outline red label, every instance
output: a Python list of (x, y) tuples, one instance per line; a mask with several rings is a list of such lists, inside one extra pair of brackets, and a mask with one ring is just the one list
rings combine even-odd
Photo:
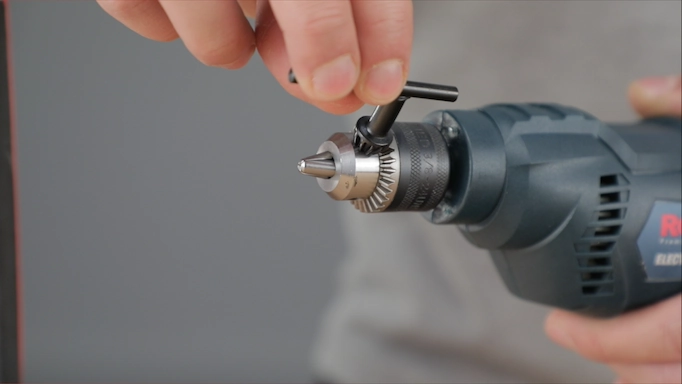
[(664, 214), (661, 216), (660, 237), (680, 237), (682, 234), (682, 218), (676, 215), (672, 214)]

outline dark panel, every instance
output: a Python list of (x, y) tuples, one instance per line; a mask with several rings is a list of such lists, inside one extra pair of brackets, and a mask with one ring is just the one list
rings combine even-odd
[(18, 382), (18, 352), (17, 317), (16, 260), (15, 226), (11, 139), (10, 98), (8, 80), (8, 64), (6, 23), (5, 14), (5, 4), (0, 2), (0, 145), (2, 156), (0, 160), (0, 383)]

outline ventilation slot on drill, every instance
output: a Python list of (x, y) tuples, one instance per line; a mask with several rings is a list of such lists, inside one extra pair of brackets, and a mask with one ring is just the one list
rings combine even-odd
[(601, 188), (618, 185), (618, 175), (605, 175), (607, 176), (602, 176), (600, 179), (600, 186)]
[(602, 210), (597, 212), (597, 218), (599, 221), (616, 220), (621, 219), (622, 211), (624, 210), (620, 209), (609, 209), (605, 210)]
[(620, 197), (620, 193), (616, 192), (612, 192), (614, 193), (605, 193), (600, 195), (600, 204), (604, 204), (617, 203), (621, 201)]
[(620, 226), (602, 226), (604, 227), (599, 227), (595, 228), (594, 232), (594, 236), (598, 237), (601, 236), (610, 236), (617, 235), (620, 230)]
[(601, 285), (587, 285), (582, 287), (582, 291), (583, 295), (603, 295), (605, 296), (613, 294), (613, 284), (603, 284)]
[(584, 272), (582, 273), (581, 274), (581, 280), (584, 281), (600, 281), (604, 280), (609, 279), (612, 277), (612, 272)]
[(579, 258), (579, 266), (587, 270), (594, 269), (594, 267), (610, 267), (611, 261), (610, 257), (587, 257), (585, 258)]
[(589, 252), (593, 253), (610, 252), (615, 244), (615, 242), (593, 242), (595, 243), (591, 243), (589, 248)]
[(612, 254), (626, 214), (626, 204), (629, 198), (628, 180), (621, 174), (610, 174), (599, 177), (599, 204), (592, 216), (592, 221), (587, 227), (581, 239), (574, 244), (578, 266), (578, 274), (583, 295), (592, 296), (605, 296), (612, 295), (614, 291), (613, 276)]

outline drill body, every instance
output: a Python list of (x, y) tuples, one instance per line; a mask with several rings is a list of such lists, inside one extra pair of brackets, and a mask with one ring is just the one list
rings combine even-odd
[(433, 224), (454, 224), (476, 246), (489, 250), (499, 273), (509, 290), (519, 297), (547, 305), (598, 316), (610, 316), (659, 301), (682, 292), (681, 202), (682, 198), (682, 121), (670, 118), (647, 119), (633, 124), (607, 124), (578, 109), (552, 104), (496, 104), (473, 110), (446, 110), (433, 112), (419, 123), (394, 122), (399, 110), (408, 97), (455, 101), (458, 91), (453, 87), (408, 82), (403, 96), (391, 104), (377, 108), (373, 115), (361, 118), (352, 133), (336, 133), (319, 147), (317, 154), (300, 160), (298, 167), (301, 173), (316, 177), (320, 187), (336, 200), (348, 200), (362, 212), (419, 211)]
[(681, 292), (680, 226), (681, 174), (682, 166), (680, 120), (663, 118), (647, 120), (631, 125), (605, 124), (583, 112), (572, 108), (546, 104), (491, 105), (476, 111), (439, 111), (428, 116), (424, 122), (443, 132), (450, 156), (450, 178), (442, 201), (425, 216), (436, 224), (455, 224), (474, 245), (490, 250), (497, 269), (510, 291), (523, 298), (556, 307), (603, 316), (613, 315), (657, 301)]

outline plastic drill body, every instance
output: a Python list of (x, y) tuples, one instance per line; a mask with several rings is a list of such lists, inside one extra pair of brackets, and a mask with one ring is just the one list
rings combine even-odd
[[(628, 125), (606, 124), (577, 109), (549, 104), (501, 104), (470, 111), (449, 110), (433, 112), (420, 123), (393, 123), (389, 139), (377, 145), (357, 128), (354, 134), (336, 134), (321, 146), (318, 155), (303, 160), (299, 165), (300, 172), (317, 176), (320, 186), (335, 199), (352, 201), (356, 208), (366, 212), (403, 211), (421, 211), (433, 224), (455, 224), (474, 245), (490, 250), (499, 273), (511, 292), (522, 298), (552, 306), (606, 317), (655, 302), (682, 292), (681, 212), (682, 188), (682, 122), (678, 119), (651, 119)], [(316, 169), (327, 166), (327, 173), (322, 176)]]

